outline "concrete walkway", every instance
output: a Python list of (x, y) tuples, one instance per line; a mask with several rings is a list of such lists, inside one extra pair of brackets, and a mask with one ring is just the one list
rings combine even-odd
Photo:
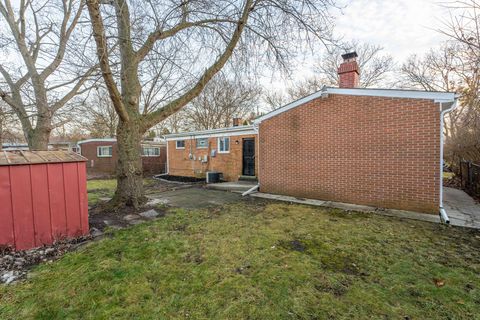
[(439, 215), (435, 215), (415, 212), (402, 210), (379, 208), (369, 206), (329, 201), (299, 198), (287, 196), (279, 195), (258, 192), (250, 194), (250, 196), (260, 198), (303, 204), (331, 208), (336, 208), (349, 211), (354, 211), (379, 214), (387, 216), (417, 220), (437, 223), (441, 223)]
[(254, 181), (238, 181), (234, 182), (225, 182), (209, 184), (206, 184), (206, 188), (210, 189), (242, 193), (248, 190), (254, 186), (258, 184), (258, 182)]
[(461, 190), (453, 188), (445, 187), (444, 190), (444, 207), (446, 211), (452, 225), (480, 229), (480, 204), (478, 203), (471, 197), (468, 194)]

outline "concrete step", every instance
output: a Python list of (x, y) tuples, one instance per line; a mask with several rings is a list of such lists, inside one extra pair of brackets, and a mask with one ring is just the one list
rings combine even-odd
[(245, 176), (243, 175), (239, 177), (239, 181), (256, 181), (254, 182), (258, 181), (258, 180), (257, 176)]
[(236, 192), (244, 192), (256, 185), (256, 181), (239, 181), (237, 182), (224, 182), (220, 183), (206, 184), (206, 188), (210, 189), (227, 191)]

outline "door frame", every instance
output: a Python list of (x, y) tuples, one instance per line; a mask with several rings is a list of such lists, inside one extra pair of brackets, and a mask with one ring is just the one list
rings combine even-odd
[[(242, 175), (255, 177), (254, 176), (256, 175), (255, 168), (256, 170), (256, 144), (255, 139), (254, 137), (248, 138), (242, 138)], [(254, 174), (250, 175), (245, 174), (245, 172), (246, 166), (244, 153), (245, 141), (252, 141), (253, 143), (253, 173)]]

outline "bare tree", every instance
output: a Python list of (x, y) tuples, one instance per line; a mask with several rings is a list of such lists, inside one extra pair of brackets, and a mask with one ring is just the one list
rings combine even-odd
[(361, 43), (357, 41), (352, 41), (331, 47), (323, 56), (322, 60), (317, 64), (317, 68), (321, 82), (325, 85), (332, 86), (338, 86), (339, 82), (338, 73), (338, 69), (342, 61), (341, 55), (347, 52), (356, 51), (358, 55), (358, 62), (360, 71), (359, 86), (365, 88), (369, 87), (390, 86), (387, 77), (394, 67), (393, 59), (391, 55), (383, 53), (383, 47), (367, 43)]
[[(328, 11), (334, 0), (285, 0), (281, 1), (261, 0), (188, 0), (179, 1), (151, 0), (147, 1), (121, 0), (102, 1), (96, 0), (86, 0), (97, 47), (97, 54), (105, 82), (119, 119), (117, 136), (119, 159), (117, 167), (117, 189), (111, 205), (124, 205), (139, 206), (144, 199), (140, 151), (140, 138), (152, 127), (180, 110), (200, 94), (209, 81), (230, 61), (248, 61), (252, 65), (256, 58), (265, 61), (273, 57), (285, 65), (291, 48), (284, 45), (295, 39), (311, 39), (311, 35), (324, 42), (330, 30), (330, 16)], [(118, 39), (118, 54), (109, 54), (113, 39)], [(117, 78), (112, 69), (112, 64), (116, 60), (120, 65), (120, 73)], [(300, 31), (306, 32), (306, 36), (297, 36)]]
[(55, 123), (55, 115), (76, 95), (86, 90), (85, 84), (89, 76), (93, 74), (97, 66), (89, 64), (83, 57), (88, 48), (85, 27), (80, 25), (84, 4), (84, 0), (49, 0), (37, 1), (27, 0), (15, 1), (13, 5), (10, 0), (0, 1), (0, 36), (2, 40), (0, 47), (4, 54), (4, 59), (0, 60), (0, 96), (15, 112), (20, 121), (30, 149), (47, 150), (50, 133), (59, 123)]
[(253, 113), (255, 113), (261, 91), (259, 87), (251, 84), (247, 84), (245, 80), (228, 80), (225, 76), (221, 75), (211, 80), (200, 95), (184, 108), (184, 114), (186, 121), (190, 124), (189, 127), (195, 130), (203, 130), (227, 127), (231, 126), (233, 118), (247, 119)]
[(8, 136), (12, 136), (12, 128), (11, 124), (15, 122), (15, 120), (12, 112), (10, 108), (1, 100), (0, 101), (0, 150), (2, 150), (2, 148), (3, 144), (7, 137)]
[(445, 91), (456, 92), (461, 95), (459, 106), (455, 111), (449, 113), (444, 129), (446, 139), (445, 144), (445, 158), (456, 168), (459, 160), (464, 159), (480, 162), (480, 52), (479, 48), (480, 40), (479, 27), (480, 23), (480, 7), (477, 1), (470, 1), (456, 1), (455, 6), (450, 7), (452, 14), (451, 18), (440, 32), (451, 38), (440, 47), (432, 50), (423, 57), (412, 56), (404, 63), (401, 69), (403, 76), (403, 83), (404, 87), (417, 88), (430, 91)]
[(77, 108), (77, 117), (81, 119), (80, 123), (83, 127), (88, 128), (91, 137), (95, 138), (116, 137), (116, 129), (118, 125), (118, 115), (116, 112), (108, 93), (104, 87), (96, 87), (82, 104), (82, 106)]
[(265, 93), (264, 100), (269, 110), (274, 110), (292, 101), (302, 98), (319, 90), (324, 86), (339, 86), (338, 69), (342, 61), (341, 55), (347, 52), (356, 51), (358, 55), (358, 60), (360, 72), (360, 87), (391, 87), (395, 85), (388, 78), (389, 73), (393, 70), (394, 66), (393, 58), (389, 55), (382, 52), (383, 48), (379, 46), (366, 43), (361, 43), (357, 41), (342, 43), (331, 46), (317, 63), (315, 69), (316, 75), (296, 82), (284, 92), (276, 91)]

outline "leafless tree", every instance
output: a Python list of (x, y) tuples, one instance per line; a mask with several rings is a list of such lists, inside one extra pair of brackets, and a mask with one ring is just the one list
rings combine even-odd
[(92, 138), (116, 137), (116, 130), (118, 123), (118, 117), (108, 93), (104, 87), (97, 87), (91, 91), (88, 98), (84, 101), (80, 107), (76, 108), (77, 117), (80, 119), (79, 124), (88, 129)]
[(3, 54), (0, 60), (0, 96), (15, 112), (20, 121), (26, 139), (30, 148), (41, 150), (47, 149), (50, 134), (53, 128), (59, 125), (56, 118), (62, 108), (76, 95), (86, 90), (85, 85), (87, 80), (94, 72), (97, 66), (84, 58), (88, 50), (88, 38), (89, 30), (88, 25), (81, 24), (84, 5), (84, 0), (20, 0), (13, 3), (9, 0), (0, 2), (0, 47)]
[(383, 47), (366, 43), (361, 43), (357, 41), (353, 41), (334, 45), (329, 48), (315, 66), (316, 75), (296, 82), (284, 92), (275, 91), (266, 93), (264, 97), (264, 101), (270, 111), (278, 108), (285, 104), (301, 98), (320, 90), (324, 86), (339, 86), (338, 69), (342, 61), (341, 55), (347, 52), (356, 51), (358, 55), (358, 60), (360, 72), (360, 87), (392, 87), (396, 85), (388, 78), (394, 67), (393, 58), (389, 55), (382, 52)]
[[(198, 96), (207, 84), (228, 62), (247, 61), (246, 67), (274, 59), (281, 62), (281, 66), (288, 66), (287, 60), (295, 46), (301, 39), (325, 41), (331, 28), (329, 10), (334, 0), (284, 0), (280, 1), (264, 0), (186, 0), (180, 1), (150, 0), (146, 1), (130, 0), (112, 0), (108, 1), (86, 0), (97, 47), (97, 54), (105, 82), (119, 119), (117, 134), (119, 161), (117, 167), (117, 190), (110, 204), (138, 206), (144, 198), (140, 152), (140, 138), (152, 127), (180, 110)], [(119, 76), (113, 73), (112, 66), (117, 61), (120, 65)], [(117, 38), (119, 48), (112, 54), (108, 54)]]
[(338, 73), (338, 69), (342, 61), (341, 54), (349, 52), (356, 51), (358, 55), (358, 61), (360, 72), (359, 86), (364, 88), (371, 87), (384, 87), (392, 85), (388, 82), (387, 75), (393, 70), (394, 64), (392, 56), (388, 54), (383, 53), (383, 47), (367, 43), (361, 43), (357, 41), (350, 41), (339, 45), (333, 46), (324, 54), (322, 59), (317, 65), (317, 70), (319, 74), (321, 82), (325, 85), (332, 86), (338, 86), (339, 82)]
[(479, 48), (480, 40), (479, 26), (480, 22), (480, 7), (477, 1), (457, 1), (450, 7), (452, 15), (449, 21), (445, 23), (444, 28), (438, 31), (451, 38), (440, 47), (432, 50), (423, 57), (412, 56), (404, 63), (401, 69), (403, 76), (403, 86), (432, 91), (445, 91), (456, 92), (461, 95), (459, 106), (456, 110), (450, 113), (445, 124), (444, 131), (446, 139), (445, 150), (446, 160), (452, 164), (454, 168), (458, 168), (458, 160), (465, 159), (480, 162), (480, 52)]
[(9, 107), (0, 99), (0, 150), (2, 150), (2, 146), (4, 142), (12, 142), (18, 140), (16, 136), (14, 131), (16, 120), (13, 113)]
[(227, 127), (232, 126), (232, 118), (240, 118), (245, 120), (255, 113), (258, 105), (261, 90), (259, 86), (253, 85), (244, 80), (228, 80), (224, 75), (219, 75), (210, 81), (201, 94), (185, 107), (184, 112), (185, 121), (190, 124), (189, 127), (195, 130), (203, 130)]

